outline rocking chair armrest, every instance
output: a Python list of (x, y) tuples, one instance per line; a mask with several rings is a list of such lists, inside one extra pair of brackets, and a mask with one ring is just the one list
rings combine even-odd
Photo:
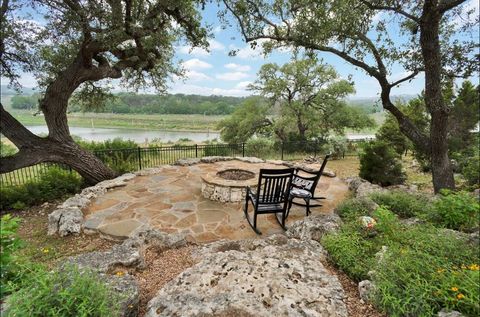
[(315, 172), (314, 170), (310, 169), (308, 169), (300, 167), (296, 167), (295, 170), (295, 172), (298, 172), (299, 170), (307, 173), (314, 174)]
[(297, 178), (304, 180), (313, 180), (318, 176), (303, 176), (296, 174), (295, 173), (294, 177)]
[(253, 196), (257, 194), (252, 190), (250, 186), (247, 186), (246, 189), (246, 195), (248, 198), (249, 194), (252, 194)]

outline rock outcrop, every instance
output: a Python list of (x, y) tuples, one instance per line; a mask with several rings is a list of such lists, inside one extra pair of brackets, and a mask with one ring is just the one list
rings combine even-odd
[(128, 181), (136, 177), (136, 175), (132, 173), (127, 173), (113, 179), (104, 181), (90, 187), (83, 189), (81, 193), (69, 198), (60, 205), (48, 216), (48, 235), (53, 235), (58, 233), (61, 236), (79, 233), (82, 231), (84, 219), (82, 209), (86, 207), (90, 202), (110, 189), (126, 185)]
[(77, 267), (81, 270), (88, 270), (98, 275), (98, 279), (109, 285), (112, 289), (122, 295), (120, 304), (121, 315), (117, 317), (138, 317), (139, 292), (137, 283), (135, 278), (122, 270), (120, 274), (116, 274), (118, 270), (130, 268), (141, 269), (145, 268), (144, 252), (147, 247), (155, 248), (160, 251), (183, 246), (187, 243), (184, 235), (169, 234), (147, 227), (143, 227), (131, 234), (132, 236), (119, 245), (115, 245), (109, 250), (101, 252), (97, 251), (83, 254), (67, 258), (60, 266), (61, 269), (72, 265)]
[(287, 233), (288, 236), (294, 238), (304, 240), (312, 240), (320, 242), (322, 237), (326, 234), (336, 231), (341, 227), (342, 221), (338, 215), (334, 214), (319, 214), (321, 215), (310, 216), (303, 219), (292, 224)]
[(148, 304), (147, 317), (166, 316), (312, 316), (344, 317), (348, 315), (344, 299), (345, 295), (339, 281), (324, 268), (320, 261), (323, 249), (316, 241), (291, 239), (282, 235), (274, 235), (264, 240), (224, 241), (212, 243), (201, 249), (196, 255), (201, 261), (164, 286)]

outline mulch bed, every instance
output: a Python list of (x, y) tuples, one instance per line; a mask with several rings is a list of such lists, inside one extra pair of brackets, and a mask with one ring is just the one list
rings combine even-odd
[(337, 277), (343, 288), (346, 296), (345, 302), (347, 306), (349, 317), (385, 317), (388, 315), (378, 312), (371, 304), (367, 303), (360, 299), (358, 289), (358, 285), (353, 281), (343, 272), (330, 263), (328, 262), (322, 262), (325, 268), (333, 275), (337, 276)]
[(143, 316), (146, 312), (148, 302), (150, 301), (163, 286), (188, 268), (196, 264), (196, 263), (191, 256), (192, 251), (198, 246), (188, 246), (177, 249), (170, 249), (160, 253), (150, 248), (145, 251), (145, 255), (146, 269), (141, 271), (132, 272), (139, 285), (140, 291), (139, 316)]

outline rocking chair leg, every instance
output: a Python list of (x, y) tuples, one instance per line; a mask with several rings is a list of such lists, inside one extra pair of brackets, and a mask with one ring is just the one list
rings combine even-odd
[(293, 201), (293, 197), (290, 197), (289, 200), (288, 206), (285, 218), (288, 218), (289, 213), (292, 206)]
[(310, 213), (310, 199), (305, 199), (306, 205), (306, 214), (307, 216), (310, 215), (311, 211)]

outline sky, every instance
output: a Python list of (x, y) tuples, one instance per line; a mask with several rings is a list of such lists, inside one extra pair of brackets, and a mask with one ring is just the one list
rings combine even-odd
[[(209, 51), (196, 48), (192, 50), (189, 46), (178, 44), (176, 51), (175, 60), (179, 62), (185, 70), (185, 78), (174, 78), (169, 85), (168, 93), (175, 93), (209, 95), (244, 96), (252, 95), (252, 92), (247, 90), (247, 86), (255, 80), (256, 74), (262, 65), (266, 63), (273, 63), (282, 64), (288, 62), (292, 53), (288, 50), (276, 51), (266, 57), (261, 54), (261, 49), (252, 49), (249, 44), (244, 42), (235, 24), (231, 27), (224, 29), (218, 20), (217, 13), (219, 9), (216, 4), (209, 3), (202, 14), (204, 24), (211, 25), (213, 36), (209, 41), (210, 45)], [(318, 53), (324, 62), (332, 65), (343, 79), (351, 75), (355, 85), (356, 93), (350, 97), (357, 98), (367, 98), (378, 97), (380, 89), (376, 80), (347, 62), (329, 53)], [(422, 91), (425, 77), (421, 74), (411, 82), (407, 82), (392, 90), (392, 95), (415, 95)], [(36, 80), (29, 74), (22, 74), (20, 83), (26, 87), (36, 87)], [(404, 70), (395, 65), (392, 69), (391, 80), (399, 79), (405, 76)], [(470, 8), (475, 8), (478, 16), (478, 0), (469, 0), (466, 6)], [(236, 56), (229, 56), (230, 50), (238, 50)], [(473, 80), (478, 82), (478, 76)]]

